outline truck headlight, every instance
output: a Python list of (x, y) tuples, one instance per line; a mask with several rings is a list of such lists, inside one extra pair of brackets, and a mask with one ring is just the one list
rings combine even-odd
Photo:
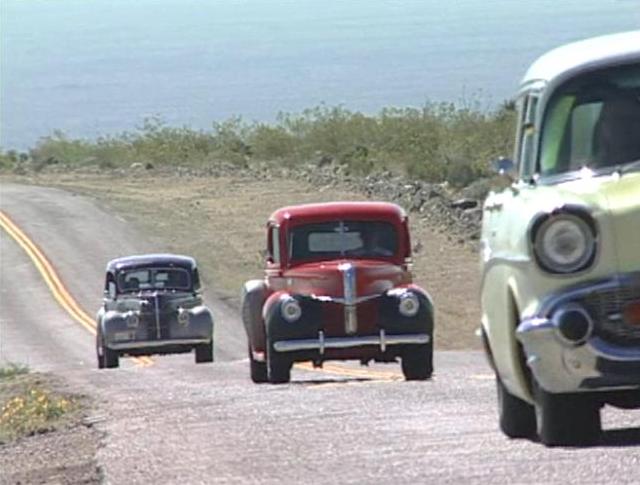
[(573, 273), (584, 269), (592, 263), (595, 255), (596, 247), (595, 235), (590, 225), (581, 217), (567, 213), (550, 216), (541, 223), (535, 232), (533, 242), (534, 252), (539, 264), (544, 270), (554, 273)]
[(292, 322), (296, 321), (301, 317), (302, 311), (300, 305), (296, 299), (289, 297), (284, 300), (281, 305), (281, 313), (283, 318), (288, 322)]
[(420, 303), (418, 297), (413, 293), (408, 291), (399, 296), (400, 299), (398, 309), (401, 314), (406, 317), (414, 317), (418, 312), (420, 307)]
[(179, 324), (183, 326), (187, 326), (190, 322), (190, 314), (189, 310), (184, 309), (179, 307), (177, 319)]
[(125, 318), (127, 326), (127, 327), (132, 328), (137, 328), (139, 324), (140, 319), (139, 317), (139, 313), (135, 311), (130, 311), (126, 313)]

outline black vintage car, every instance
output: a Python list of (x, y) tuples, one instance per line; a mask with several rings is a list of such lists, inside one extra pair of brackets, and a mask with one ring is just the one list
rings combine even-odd
[(103, 305), (97, 315), (96, 351), (99, 368), (113, 368), (119, 366), (119, 357), (123, 355), (133, 356), (190, 352), (195, 349), (195, 363), (213, 362), (213, 319), (210, 310), (204, 305), (199, 294), (200, 282), (196, 261), (190, 257), (168, 254), (151, 254), (125, 257), (112, 260), (107, 264)]

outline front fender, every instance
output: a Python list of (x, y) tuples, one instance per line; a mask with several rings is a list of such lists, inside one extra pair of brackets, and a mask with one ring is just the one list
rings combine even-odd
[(191, 329), (195, 329), (198, 335), (207, 336), (213, 339), (214, 329), (214, 320), (211, 311), (205, 305), (201, 305), (190, 309), (190, 321), (189, 326)]
[[(265, 305), (263, 313), (266, 331), (269, 338), (273, 341), (284, 339), (302, 339), (317, 336), (322, 327), (321, 308), (322, 303), (309, 297), (298, 295), (291, 295), (285, 292), (279, 292), (268, 299)], [(296, 299), (301, 306), (302, 312), (300, 319), (294, 322), (288, 322), (282, 317), (281, 306), (286, 297), (290, 297)]]

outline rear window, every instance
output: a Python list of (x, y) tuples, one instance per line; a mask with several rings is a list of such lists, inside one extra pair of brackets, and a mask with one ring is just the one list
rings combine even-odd
[(344, 257), (363, 258), (384, 258), (393, 257), (397, 251), (397, 236), (395, 227), (391, 223), (362, 221), (334, 221), (330, 222), (304, 225), (295, 227), (290, 231), (288, 243), (289, 254), (291, 261), (315, 259), (332, 259)]

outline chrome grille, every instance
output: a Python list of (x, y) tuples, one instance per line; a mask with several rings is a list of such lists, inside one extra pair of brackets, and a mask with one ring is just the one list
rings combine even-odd
[(623, 320), (622, 312), (627, 304), (636, 301), (640, 301), (640, 285), (632, 286), (619, 286), (592, 292), (585, 295), (581, 298), (581, 302), (588, 310), (595, 322), (595, 333), (603, 339), (621, 345), (640, 345), (640, 327), (633, 327), (626, 324)]

